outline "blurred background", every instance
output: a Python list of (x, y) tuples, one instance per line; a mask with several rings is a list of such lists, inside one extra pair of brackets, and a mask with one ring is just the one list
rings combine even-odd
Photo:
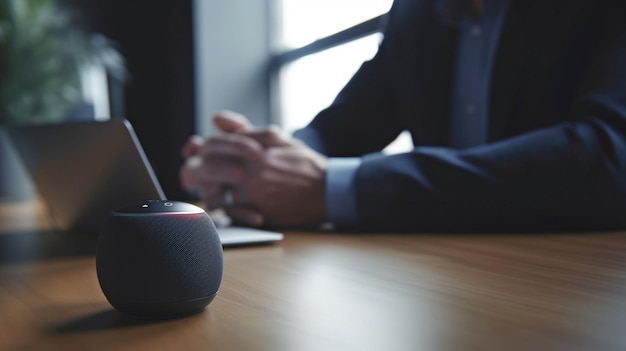
[[(209, 119), (214, 111), (227, 109), (246, 114), (256, 125), (279, 124), (290, 132), (307, 124), (318, 111), (326, 107), (363, 62), (374, 55), (382, 38), (381, 29), (393, 0), (26, 0), (3, 0), (5, 9), (0, 9), (0, 39), (4, 38), (0, 51), (0, 91), (7, 86), (17, 64), (8, 64), (11, 31), (5, 19), (25, 11), (52, 5), (57, 13), (52, 26), (62, 23), (72, 30), (44, 30), (39, 44), (29, 44), (40, 48), (59, 40), (64, 48), (72, 36), (83, 40), (70, 55), (81, 53), (88, 58), (79, 62), (77, 86), (64, 82), (61, 98), (65, 101), (76, 95), (80, 101), (57, 113), (62, 118), (49, 118), (54, 122), (64, 119), (90, 119), (127, 118), (133, 125), (163, 187), (169, 198), (186, 200), (191, 197), (179, 187), (178, 170), (182, 162), (179, 149), (191, 134), (209, 135), (214, 132)], [(9, 113), (1, 108), (0, 124), (16, 123), (7, 117), (12, 114), (31, 123), (34, 112)], [(26, 57), (45, 57), (48, 64), (56, 54), (33, 51), (21, 54)], [(389, 150), (407, 148), (411, 141), (403, 135)], [(42, 16), (22, 17), (25, 27)], [(0, 98), (0, 105), (10, 105), (16, 98)], [(21, 87), (23, 92), (33, 88)]]

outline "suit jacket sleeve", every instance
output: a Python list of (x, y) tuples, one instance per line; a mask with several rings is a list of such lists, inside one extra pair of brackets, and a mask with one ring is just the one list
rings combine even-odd
[[(571, 102), (571, 109), (556, 111), (559, 115), (540, 128), (523, 129), (482, 146), (459, 151), (442, 145), (417, 146), (412, 152), (387, 156), (379, 154), (365, 155), (356, 175), (358, 230), (397, 231), (523, 231), (613, 229), (626, 227), (626, 26), (624, 6), (602, 13), (601, 28), (594, 28), (596, 44), (576, 89), (576, 96)], [(384, 46), (398, 44), (391, 41), (383, 44), (376, 58), (364, 66), (329, 109), (323, 112), (306, 128), (297, 134), (314, 148), (330, 156), (360, 155), (380, 149), (403, 128), (401, 107), (392, 91), (391, 71), (394, 58)], [(524, 125), (523, 121), (534, 116), (516, 111), (512, 124)], [(378, 87), (378, 93), (373, 92), (372, 86)]]

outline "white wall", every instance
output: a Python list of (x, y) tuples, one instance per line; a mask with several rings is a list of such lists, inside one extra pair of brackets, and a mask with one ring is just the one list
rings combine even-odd
[(270, 52), (269, 36), (270, 28), (269, 18), (271, 0), (194, 0), (195, 53), (196, 87), (196, 127), (200, 135), (207, 135), (215, 132), (209, 122), (209, 118), (215, 111), (227, 109), (236, 111), (248, 116), (256, 126), (268, 124), (270, 105), (267, 65), (269, 64)]

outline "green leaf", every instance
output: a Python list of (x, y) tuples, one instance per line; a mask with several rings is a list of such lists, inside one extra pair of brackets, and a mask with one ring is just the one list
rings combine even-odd
[(55, 0), (1, 0), (0, 5), (0, 124), (33, 124), (58, 122), (66, 118), (82, 101), (79, 70), (81, 66), (93, 64), (104, 65), (109, 73), (123, 79), (126, 73), (123, 57), (119, 54), (112, 42), (101, 35), (87, 33), (74, 23), (74, 14), (66, 10), (61, 11)]

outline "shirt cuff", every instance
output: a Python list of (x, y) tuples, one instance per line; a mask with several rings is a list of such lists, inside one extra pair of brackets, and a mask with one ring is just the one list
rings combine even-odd
[(356, 197), (355, 180), (356, 172), (361, 163), (361, 159), (357, 157), (350, 157), (348, 158), (329, 158), (326, 177), (326, 198), (327, 218), (334, 226), (354, 226), (357, 220), (356, 207)]

